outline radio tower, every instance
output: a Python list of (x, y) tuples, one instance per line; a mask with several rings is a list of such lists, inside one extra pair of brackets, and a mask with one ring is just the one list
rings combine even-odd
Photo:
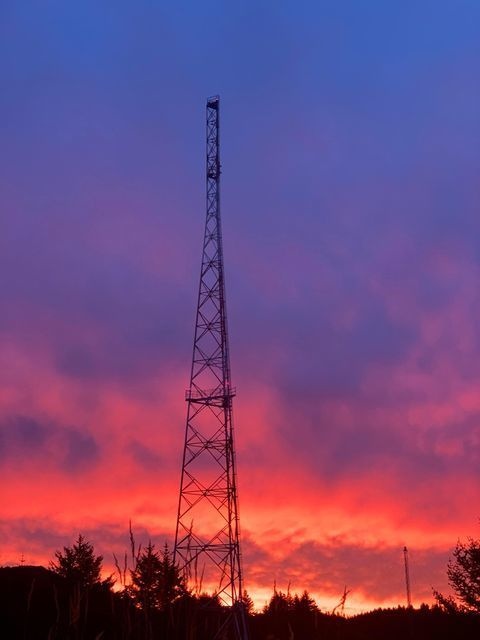
[(403, 550), (404, 556), (405, 578), (406, 584), (407, 606), (410, 607), (412, 606), (411, 601), (410, 577), (409, 568), (409, 563), (408, 550), (405, 545)]
[(225, 293), (220, 207), (219, 96), (207, 99), (206, 112), (206, 218), (194, 341), (190, 385), (186, 393), (187, 416), (174, 553), (174, 559), (183, 573), (190, 587), (198, 593), (206, 589), (215, 592), (228, 614), (214, 637), (227, 633), (227, 637), (244, 640), (248, 637), (244, 609), (242, 603), (242, 576), (239, 537), (239, 520), (232, 410), (232, 399), (236, 392), (231, 384)]

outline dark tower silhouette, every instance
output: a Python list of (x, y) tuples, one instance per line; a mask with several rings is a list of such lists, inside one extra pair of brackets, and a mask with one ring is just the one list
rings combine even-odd
[(404, 560), (405, 578), (406, 586), (407, 606), (410, 607), (412, 606), (411, 599), (410, 576), (409, 567), (409, 561), (408, 550), (405, 545), (403, 550), (404, 556)]
[(206, 109), (206, 218), (190, 382), (190, 386), (186, 393), (187, 416), (174, 554), (175, 559), (191, 587), (197, 592), (207, 590), (215, 592), (228, 613), (216, 637), (226, 632), (228, 637), (244, 640), (247, 636), (244, 609), (242, 605), (242, 575), (239, 536), (239, 518), (236, 481), (236, 472), (232, 409), (232, 399), (236, 393), (231, 384), (225, 292), (220, 206), (219, 107), (219, 97), (208, 98)]

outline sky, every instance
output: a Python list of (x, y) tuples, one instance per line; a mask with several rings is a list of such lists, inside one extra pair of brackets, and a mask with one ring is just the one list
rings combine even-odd
[(480, 179), (480, 4), (475, 0), (212, 1), (88, 0), (78, 3), (3, 0), (0, 6), (0, 491), (0, 564), (46, 563), (81, 531), (112, 568), (112, 554), (128, 549), (129, 519), (138, 542), (173, 543), (186, 410), (184, 392), (188, 384), (204, 219), (205, 101), (209, 95), (221, 94), (222, 209), (232, 373), (237, 392), (234, 406), (245, 584), (260, 607), (276, 588), (311, 592), (324, 610), (332, 610), (348, 586), (347, 613), (405, 603), (402, 549), (409, 546), (413, 603), (432, 602), (432, 587), (447, 592), (446, 563), (458, 538), (479, 537), (480, 470)]

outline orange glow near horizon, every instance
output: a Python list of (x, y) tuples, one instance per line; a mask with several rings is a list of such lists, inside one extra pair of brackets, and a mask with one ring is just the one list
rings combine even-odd
[[(479, 409), (480, 397), (473, 382), (453, 387), (441, 398), (416, 398), (400, 407), (377, 404), (373, 409), (360, 399), (323, 398), (314, 422), (309, 417), (300, 431), (291, 421), (303, 417), (290, 410), (259, 369), (259, 383), (252, 385), (248, 368), (238, 370), (245, 392), (236, 399), (235, 415), (245, 583), (258, 609), (271, 597), (274, 582), (281, 591), (310, 592), (327, 612), (337, 606), (345, 585), (351, 590), (345, 610), (348, 614), (379, 606), (405, 604), (401, 548), (406, 544), (410, 549), (413, 602), (432, 602), (431, 586), (446, 592), (446, 563), (457, 538), (475, 534), (476, 521), (470, 506), (478, 503), (479, 489), (471, 480), (471, 471), (460, 464), (465, 454), (464, 443), (443, 428), (449, 420), (468, 420)], [(16, 564), (23, 553), (26, 562), (48, 564), (56, 549), (71, 543), (80, 531), (90, 538), (104, 558), (106, 572), (114, 572), (112, 553), (122, 556), (128, 548), (128, 523), (130, 519), (142, 545), (150, 538), (160, 547), (166, 539), (172, 545), (176, 511), (185, 410), (182, 391), (185, 386), (184, 365), (175, 363), (151, 376), (142, 385), (126, 387), (119, 383), (69, 378), (56, 370), (48, 349), (40, 343), (26, 346), (11, 339), (0, 354), (0, 403), (9, 454), (3, 461), (1, 564)], [(423, 388), (427, 381), (410, 373), (418, 356), (412, 355), (404, 362), (390, 368), (389, 377), (401, 386)], [(386, 372), (374, 365), (365, 374), (363, 394), (368, 395), (383, 389)], [(358, 424), (368, 424), (374, 438), (366, 444), (358, 434)], [(469, 446), (473, 452), (480, 436), (477, 428), (469, 434)], [(424, 479), (422, 465), (432, 463), (432, 484)], [(388, 422), (391, 441), (383, 442), (383, 425)], [(413, 449), (405, 448), (406, 433)], [(96, 332), (86, 331), (88, 341)]]

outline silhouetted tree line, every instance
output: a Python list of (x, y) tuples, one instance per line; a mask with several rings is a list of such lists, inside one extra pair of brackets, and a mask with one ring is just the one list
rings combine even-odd
[[(0, 568), (0, 637), (9, 640), (158, 640), (211, 640), (228, 613), (215, 594), (194, 595), (187, 589), (166, 545), (160, 553), (151, 542), (145, 547), (137, 547), (130, 531), (131, 545), (130, 560), (126, 553), (121, 567), (116, 557), (117, 577), (101, 578), (103, 556), (96, 555), (92, 544), (80, 535), (73, 545), (57, 552), (49, 568), (26, 566)], [(253, 612), (253, 602), (245, 591), (243, 595), (243, 605), (247, 614), (251, 640), (411, 640), (476, 639), (480, 637), (480, 541), (469, 539), (466, 544), (458, 542), (447, 569), (447, 575), (456, 597), (445, 597), (436, 592), (437, 604), (432, 607), (381, 609), (349, 618), (322, 612), (307, 591), (300, 595), (274, 590), (269, 602), (260, 613)]]

